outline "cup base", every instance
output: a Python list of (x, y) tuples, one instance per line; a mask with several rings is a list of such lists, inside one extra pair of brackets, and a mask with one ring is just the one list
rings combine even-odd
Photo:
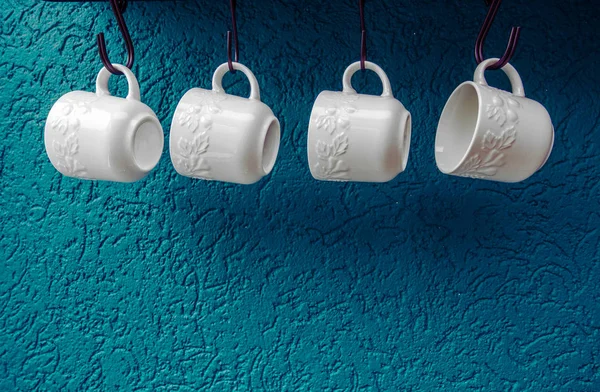
[(162, 154), (163, 144), (164, 144), (162, 128), (156, 126), (154, 122), (150, 120), (145, 121), (141, 122), (133, 133), (133, 144), (132, 148), (134, 159), (138, 167), (144, 171), (151, 171), (158, 163)]

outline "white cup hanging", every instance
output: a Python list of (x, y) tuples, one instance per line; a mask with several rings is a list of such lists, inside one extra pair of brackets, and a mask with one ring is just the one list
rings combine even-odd
[[(207, 180), (213, 180), (243, 184), (252, 184), (269, 174), (273, 168), (277, 157), (280, 143), (280, 124), (270, 108), (261, 101), (258, 81), (250, 69), (238, 62), (239, 55), (236, 14), (236, 1), (230, 1), (233, 30), (227, 32), (227, 46), (228, 62), (221, 65), (215, 70), (212, 80), (212, 90), (197, 88), (187, 91), (178, 104), (173, 117), (170, 136), (170, 155), (174, 167), (180, 175)], [(228, 70), (233, 73), (240, 70), (247, 78), (250, 85), (250, 96), (246, 98), (225, 93), (221, 80)], [(234, 56), (230, 53), (233, 46)]]
[[(131, 71), (134, 59), (133, 44), (122, 14), (124, 7), (115, 0), (110, 0), (112, 10), (127, 48), (128, 58), (126, 65), (112, 64), (108, 58), (104, 36), (101, 32), (97, 38), (99, 54), (104, 65), (97, 76), (95, 93), (80, 91), (70, 92), (61, 97), (52, 107), (47, 119), (44, 134), (44, 140), (47, 154), (53, 166), (63, 175), (83, 179), (123, 182), (134, 182), (144, 177), (159, 163), (164, 143), (164, 137), (161, 125), (155, 113), (140, 100), (140, 91), (137, 79)], [(112, 96), (108, 89), (108, 82), (111, 74), (125, 75), (128, 85), (128, 95), (124, 98)]]
[[(361, 33), (361, 41), (360, 60), (348, 66), (344, 73), (342, 82), (343, 86), (342, 91), (324, 91), (319, 94), (313, 106), (309, 123), (307, 147), (308, 162), (311, 174), (316, 180), (331, 181), (385, 182), (393, 179), (406, 168), (410, 146), (412, 123), (411, 116), (402, 103), (393, 97), (391, 85), (386, 73), (376, 64), (366, 60), (366, 34), (364, 14), (364, 0), (359, 2)], [(352, 76), (360, 69), (373, 71), (379, 76), (384, 90), (380, 96), (359, 94), (353, 88), (351, 82)]]
[[(238, 62), (239, 55), (236, 14), (236, 1), (230, 1), (233, 30), (227, 32), (227, 48), (228, 62), (221, 65), (215, 70), (212, 80), (212, 90), (197, 88), (191, 89), (182, 97), (174, 113), (170, 136), (170, 153), (172, 162), (177, 172), (184, 176), (207, 180), (215, 180), (243, 184), (253, 184), (271, 172), (274, 166), (278, 153), (280, 141), (280, 124), (270, 108), (261, 101), (258, 81), (250, 69)], [(233, 73), (240, 70), (247, 78), (250, 85), (250, 96), (246, 98), (225, 93), (221, 80), (228, 70)], [(233, 46), (234, 56), (230, 53)]]
[(512, 65), (506, 64), (502, 68), (511, 81), (512, 93), (488, 86), (484, 74), (486, 67), (498, 61), (495, 57), (482, 62), (475, 71), (474, 80), (465, 82), (456, 88), (447, 102), (439, 122), (435, 142), (435, 157), (438, 168), (446, 174), (504, 182), (517, 182), (527, 179), (543, 166), (550, 154), (554, 139), (554, 129), (548, 112), (540, 103), (525, 97), (524, 89), (518, 73)]
[[(543, 166), (551, 153), (554, 141), (554, 129), (548, 112), (541, 104), (526, 97), (521, 79), (517, 71), (509, 62), (515, 52), (520, 32), (520, 27), (512, 27), (507, 47), (501, 58), (484, 59), (483, 46), (502, 0), (492, 0), (475, 44), (475, 59), (479, 65), (475, 70), (473, 81), (464, 82), (456, 88), (448, 100), (440, 117), (435, 140), (435, 157), (438, 168), (446, 174), (503, 182), (518, 182), (527, 179)], [(488, 86), (484, 75), (485, 69), (495, 70), (500, 69), (508, 76), (512, 89), (512, 93)]]
[(382, 182), (390, 181), (406, 168), (410, 148), (411, 132), (411, 115), (399, 101), (393, 97), (390, 82), (386, 74), (378, 65), (367, 61), (364, 67), (377, 73), (382, 82), (383, 90), (381, 96), (358, 94), (351, 85), (351, 77), (360, 67), (360, 62), (353, 63), (345, 71), (343, 77), (343, 90), (338, 92), (332, 91), (324, 91), (319, 94), (313, 106), (309, 123), (307, 148), (309, 168), (313, 177), (318, 180), (337, 181)]
[(271, 172), (277, 157), (280, 140), (280, 124), (270, 108), (260, 100), (260, 92), (258, 83), (253, 73), (244, 65), (233, 62), (233, 68), (242, 72), (250, 81), (250, 96), (246, 98), (225, 93), (222, 86), (223, 75), (228, 71), (228, 63), (221, 64), (213, 74), (212, 89), (193, 88), (184, 95), (177, 106), (172, 121), (170, 137), (170, 152), (172, 163), (179, 174), (190, 177), (208, 180), (214, 180), (245, 184), (255, 183)]
[(108, 80), (111, 74), (106, 68), (102, 68), (97, 77), (95, 93), (80, 91), (75, 91), (65, 94), (53, 105), (48, 116), (45, 127), (44, 138), (47, 155), (55, 168), (63, 175), (82, 179), (101, 180), (120, 182), (133, 182), (145, 177), (159, 162), (163, 150), (164, 137), (161, 125), (154, 112), (146, 105), (140, 101), (139, 85), (134, 75), (127, 67), (117, 64), (111, 65), (124, 74), (127, 79), (129, 91), (125, 98), (112, 96), (108, 90)]

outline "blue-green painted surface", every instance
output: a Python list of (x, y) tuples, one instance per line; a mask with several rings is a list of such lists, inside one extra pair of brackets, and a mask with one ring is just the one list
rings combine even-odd
[[(591, 1), (506, 0), (502, 7), (485, 51), (496, 55), (504, 49), (511, 22), (523, 24), (522, 40), (513, 63), (523, 78), (527, 95), (546, 105), (557, 129), (554, 150), (544, 169), (522, 184), (502, 184), (443, 176), (435, 167), (433, 146), (437, 119), (455, 85), (473, 76), (473, 43), (486, 9), (482, 1), (367, 1), (368, 57), (388, 71), (396, 95), (414, 115), (412, 148), (407, 171), (387, 184), (344, 184), (313, 181), (306, 164), (306, 130), (312, 102), (322, 89), (340, 89), (343, 69), (358, 58), (360, 37), (356, 1), (238, 1), (241, 60), (257, 74), (264, 100), (280, 118), (283, 133), (279, 158), (273, 174), (253, 187), (192, 180), (176, 175), (166, 151), (158, 167), (145, 180), (131, 185), (80, 181), (60, 176), (45, 157), (42, 134), (46, 115), (55, 99), (74, 89), (92, 90), (99, 67), (94, 34), (105, 30), (110, 54), (116, 62), (125, 56), (108, 3), (71, 4), (26, 0), (8, 0), (0, 9), (0, 119), (2, 127), (0, 158), (0, 391), (502, 391), (600, 391), (600, 242), (599, 72), (598, 5)], [(156, 111), (168, 136), (172, 112), (183, 93), (191, 87), (209, 87), (213, 69), (226, 60), (225, 34), (229, 21), (227, 1), (132, 2), (125, 13), (138, 52), (134, 72), (139, 78), (143, 100)], [(378, 94), (380, 85), (374, 73), (354, 76), (358, 91)], [(227, 91), (247, 95), (248, 84), (240, 74), (225, 76)], [(505, 88), (509, 84), (500, 73), (489, 72), (489, 83)], [(124, 81), (112, 81), (116, 93), (124, 95)]]

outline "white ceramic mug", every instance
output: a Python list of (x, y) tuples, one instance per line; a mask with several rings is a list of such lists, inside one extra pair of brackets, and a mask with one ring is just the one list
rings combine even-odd
[(222, 78), (229, 68), (227, 63), (220, 65), (214, 73), (212, 81), (212, 90), (193, 88), (184, 95), (178, 104), (173, 117), (170, 135), (170, 153), (173, 164), (178, 173), (185, 176), (209, 180), (216, 180), (244, 184), (255, 183), (272, 170), (277, 157), (280, 141), (280, 124), (270, 108), (260, 101), (259, 85), (254, 75), (246, 66), (233, 62), (233, 68), (244, 73), (250, 82), (250, 98), (245, 98), (225, 93), (222, 86)]
[(411, 134), (411, 115), (398, 100), (393, 97), (390, 82), (384, 71), (376, 64), (365, 61), (365, 68), (376, 72), (382, 81), (383, 91), (381, 96), (359, 94), (352, 88), (351, 79), (354, 73), (360, 69), (360, 62), (355, 62), (346, 69), (343, 76), (343, 92), (324, 91), (319, 94), (313, 106), (308, 129), (308, 161), (311, 173), (315, 179), (333, 181), (385, 182), (391, 180), (406, 168), (409, 153)]
[(548, 111), (539, 103), (525, 97), (523, 86), (519, 75), (513, 66), (506, 64), (502, 69), (511, 82), (512, 93), (488, 86), (484, 74), (486, 68), (499, 59), (493, 58), (482, 61), (474, 72), (474, 82), (468, 81), (463, 83), (456, 88), (445, 105), (438, 125), (435, 143), (435, 155), (437, 166), (443, 173), (448, 174), (504, 182), (516, 182), (524, 180), (531, 176), (545, 164), (552, 150), (554, 138), (554, 130)]
[(129, 91), (126, 98), (111, 96), (108, 90), (109, 71), (104, 67), (98, 74), (96, 84), (96, 93), (76, 91), (65, 94), (52, 106), (46, 122), (44, 139), (47, 155), (55, 168), (64, 175), (77, 178), (123, 182), (132, 182), (141, 179), (156, 166), (162, 153), (164, 137), (161, 125), (155, 114), (148, 106), (141, 102), (138, 82), (132, 72), (124, 65), (112, 64), (123, 73), (127, 79)]

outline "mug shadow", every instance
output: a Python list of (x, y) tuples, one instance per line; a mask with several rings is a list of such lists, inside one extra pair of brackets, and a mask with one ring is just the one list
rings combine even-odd
[[(173, 223), (181, 229), (188, 228), (186, 241), (200, 248), (207, 248), (207, 257), (224, 260), (239, 256), (246, 260), (250, 251), (264, 257), (319, 268), (325, 260), (343, 258), (378, 263), (381, 259), (394, 260), (407, 258), (426, 263), (437, 262), (444, 257), (456, 261), (475, 248), (495, 245), (498, 238), (505, 238), (523, 231), (526, 221), (512, 218), (526, 212), (526, 206), (515, 202), (518, 194), (496, 186), (472, 185), (471, 191), (458, 195), (433, 183), (409, 186), (416, 192), (396, 192), (396, 186), (361, 184), (316, 183), (308, 185), (302, 180), (289, 180), (286, 187), (288, 195), (286, 203), (278, 202), (279, 181), (263, 181), (251, 186), (243, 186), (210, 182), (183, 186), (187, 188)], [(193, 200), (205, 200), (203, 208), (194, 208)], [(421, 257), (425, 252), (435, 257)], [(514, 210), (507, 215), (507, 208)]]

